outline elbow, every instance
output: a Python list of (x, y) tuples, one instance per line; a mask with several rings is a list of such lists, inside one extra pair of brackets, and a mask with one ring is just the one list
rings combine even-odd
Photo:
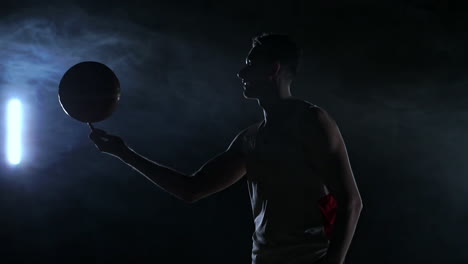
[(184, 202), (190, 204), (192, 204), (198, 201), (203, 197), (200, 196), (200, 192), (198, 192), (195, 184), (194, 183), (193, 178), (189, 178), (189, 179), (186, 183), (185, 187), (183, 190), (182, 194), (179, 198)]
[(346, 212), (355, 214), (360, 215), (363, 207), (362, 204), (363, 203), (354, 202), (350, 202), (344, 206), (338, 206), (337, 210), (344, 211)]
[(363, 208), (363, 205), (362, 200), (358, 200), (360, 201), (356, 202), (355, 206), (354, 206), (357, 211), (361, 212)]
[(187, 195), (185, 196), (181, 198), (180, 199), (184, 202), (190, 204), (192, 204), (196, 202), (200, 199), (193, 195)]
[(360, 213), (362, 211), (363, 205), (362, 201), (359, 197), (359, 199), (356, 199), (352, 201), (350, 206), (353, 211), (356, 211)]
[(202, 199), (203, 198), (205, 197), (200, 195), (194, 194), (190, 195), (189, 195), (182, 198), (182, 200), (186, 203), (192, 204)]
[(195, 202), (196, 200), (188, 198), (181, 198), (182, 201), (188, 204), (191, 204)]
[(353, 201), (354, 206), (360, 211), (362, 210), (363, 206), (363, 204), (360, 194), (358, 193)]
[(356, 197), (356, 198), (341, 199), (337, 200), (338, 208), (341, 208), (348, 211), (354, 211), (361, 212), (363, 205), (362, 201), (360, 197)]
[(358, 211), (360, 212), (362, 210), (363, 206), (362, 199), (361, 201), (360, 197), (356, 197), (358, 198), (353, 198), (348, 200), (347, 203), (347, 208), (354, 211)]

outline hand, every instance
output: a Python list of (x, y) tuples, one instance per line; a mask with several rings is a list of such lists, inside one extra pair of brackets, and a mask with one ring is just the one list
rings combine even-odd
[(96, 146), (101, 152), (115, 156), (120, 157), (122, 153), (128, 149), (128, 148), (123, 139), (117, 136), (109, 134), (103, 130), (94, 128), (91, 124), (90, 126), (93, 131), (89, 134), (89, 138), (93, 141)]

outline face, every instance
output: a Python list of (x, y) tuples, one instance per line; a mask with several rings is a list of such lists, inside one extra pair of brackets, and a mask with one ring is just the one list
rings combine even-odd
[(276, 66), (274, 62), (268, 60), (264, 49), (258, 46), (251, 49), (246, 59), (246, 65), (239, 71), (238, 76), (241, 80), (244, 88), (244, 98), (265, 99), (276, 97), (278, 93), (278, 87), (275, 80)]

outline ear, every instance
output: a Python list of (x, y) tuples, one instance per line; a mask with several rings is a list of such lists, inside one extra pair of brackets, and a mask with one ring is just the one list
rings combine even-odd
[(281, 65), (279, 61), (274, 61), (272, 64), (270, 79), (272, 80), (277, 78), (279, 74), (281, 69)]

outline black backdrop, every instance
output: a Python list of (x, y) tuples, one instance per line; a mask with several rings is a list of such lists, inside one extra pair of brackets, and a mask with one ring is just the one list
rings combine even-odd
[[(451, 6), (441, 1), (391, 1), (342, 3), (335, 1), (232, 2), (206, 1), (180, 2), (134, 1), (2, 1), (0, 13), (0, 101), (3, 106), (10, 97), (19, 97), (25, 106), (24, 153), (22, 163), (16, 167), (0, 165), (0, 252), (6, 263), (46, 260), (50, 263), (130, 261), (151, 263), (249, 263), (253, 225), (246, 183), (242, 180), (226, 190), (193, 204), (185, 204), (161, 190), (115, 158), (98, 152), (89, 139), (87, 127), (65, 115), (57, 101), (58, 82), (67, 69), (80, 61), (93, 60), (103, 62), (113, 69), (121, 81), (122, 95), (118, 109), (112, 117), (95, 125), (123, 138), (131, 147), (149, 158), (187, 173), (192, 173), (211, 157), (224, 150), (239, 131), (263, 116), (255, 101), (244, 99), (236, 74), (249, 50), (251, 37), (265, 31), (291, 34), (305, 50), (302, 65), (292, 93), (324, 108), (336, 119), (343, 135), (364, 206), (346, 263), (466, 263), (467, 211), (467, 131), (467, 23), (464, 6)], [(0, 148), (4, 157), (5, 121), (2, 113)]]

